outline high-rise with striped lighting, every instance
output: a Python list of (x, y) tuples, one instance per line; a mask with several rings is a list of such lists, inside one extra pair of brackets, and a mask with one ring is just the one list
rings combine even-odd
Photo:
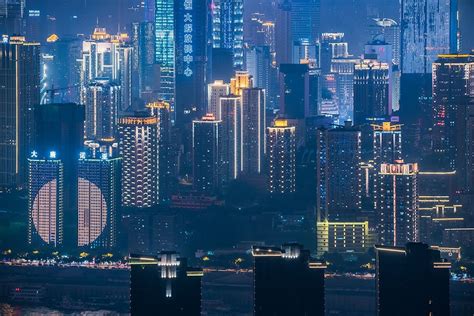
[(32, 126), (32, 108), (40, 102), (40, 47), (38, 43), (28, 43), (24, 37), (5, 37), (0, 47), (0, 100), (0, 188), (9, 188), (25, 184), (27, 180), (27, 167), (28, 147), (31, 140)]
[(294, 193), (296, 189), (296, 129), (294, 126), (290, 126), (287, 120), (283, 119), (277, 119), (273, 122), (273, 126), (267, 128), (267, 144), (268, 174), (268, 190), (271, 195), (284, 195)]
[(143, 208), (151, 207), (159, 203), (159, 127), (157, 118), (144, 115), (136, 115), (134, 116), (120, 118), (118, 127), (119, 137), (119, 152), (122, 159), (122, 175), (121, 179), (122, 187), (122, 206), (126, 207)]
[(417, 163), (405, 163), (401, 160), (393, 163), (384, 163), (380, 166), (375, 195), (376, 224), (378, 235), (378, 240), (381, 245), (392, 246), (402, 246), (409, 242), (418, 242), (419, 240), (418, 189), (417, 179), (419, 170)]
[(193, 121), (192, 133), (193, 153), (193, 170), (194, 188), (198, 191), (205, 194), (213, 194), (219, 190), (222, 182), (222, 174), (221, 170), (222, 156), (222, 122), (216, 119), (213, 114), (208, 114), (201, 119)]
[(235, 77), (231, 78), (230, 85), (230, 93), (237, 96), (241, 96), (242, 94), (242, 90), (246, 88), (252, 88), (253, 86), (253, 79), (251, 75), (246, 71), (237, 71), (234, 76)]
[(241, 174), (243, 167), (242, 155), (243, 149), (243, 145), (242, 138), (243, 134), (242, 127), (242, 106), (241, 97), (233, 95), (220, 98), (221, 117), (222, 125), (222, 146), (223, 152), (222, 156), (223, 160), (222, 164), (223, 170), (223, 181), (226, 182), (237, 178)]
[(85, 126), (85, 135), (87, 139), (94, 140), (106, 139), (115, 137), (117, 119), (121, 101), (121, 87), (116, 82), (112, 82), (108, 79), (95, 79), (86, 88), (86, 103), (85, 111), (86, 115)]
[(56, 151), (52, 151), (46, 156), (41, 155), (37, 152), (33, 150), (28, 161), (28, 241), (29, 245), (42, 246), (57, 247), (62, 245), (64, 240), (63, 235), (64, 227), (64, 223), (63, 219), (64, 215), (64, 166)]
[(95, 158), (87, 157), (86, 153), (81, 153), (78, 164), (78, 247), (103, 248), (114, 248), (117, 244), (117, 231), (118, 211), (120, 204), (121, 158), (112, 157), (106, 152), (100, 154), (100, 157)]

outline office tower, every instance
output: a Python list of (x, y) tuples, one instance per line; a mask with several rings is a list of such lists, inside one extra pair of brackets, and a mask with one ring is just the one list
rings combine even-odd
[(160, 64), (160, 98), (168, 102), (174, 103), (175, 95), (175, 42), (175, 33), (176, 27), (174, 1), (172, 0), (156, 0), (155, 5), (155, 63)]
[(243, 146), (242, 157), (243, 172), (247, 174), (254, 175), (262, 173), (263, 170), (264, 158), (266, 147), (265, 141), (266, 121), (266, 102), (264, 90), (260, 88), (244, 88), (242, 91), (242, 120)]
[(296, 64), (303, 63), (308, 63), (311, 68), (319, 68), (320, 62), (320, 47), (319, 43), (314, 43), (304, 39), (297, 41), (293, 43), (293, 59), (292, 63)]
[(230, 92), (232, 95), (241, 96), (242, 94), (242, 90), (246, 88), (251, 88), (254, 86), (253, 83), (253, 79), (251, 75), (246, 71), (236, 71), (235, 75), (230, 81)]
[(208, 113), (212, 113), (216, 118), (216, 119), (220, 119), (221, 115), (220, 114), (220, 101), (221, 97), (227, 96), (230, 92), (230, 88), (229, 84), (224, 83), (222, 80), (218, 80), (208, 85), (208, 107), (207, 109)]
[(276, 61), (277, 65), (291, 63), (293, 59), (292, 56), (292, 43), (293, 43), (291, 15), (291, 5), (289, 0), (286, 0), (278, 4), (275, 29), (275, 45)]
[(403, 74), (429, 74), (433, 71), (431, 66), (439, 54), (445, 54), (457, 52), (457, 28), (458, 24), (457, 17), (457, 0), (447, 0), (442, 2), (435, 0), (402, 0), (401, 5), (401, 69)]
[(38, 246), (45, 246), (57, 247), (63, 245), (64, 203), (64, 166), (61, 160), (59, 160), (55, 151), (50, 152), (45, 158), (41, 158), (37, 152), (33, 151), (28, 161), (28, 244)]
[(127, 207), (144, 208), (151, 207), (158, 204), (160, 199), (159, 192), (159, 130), (158, 119), (155, 117), (150, 117), (143, 115), (137, 114), (134, 116), (120, 118), (118, 126), (119, 138), (119, 150), (122, 161), (122, 206)]
[(317, 210), (321, 217), (333, 221), (339, 219), (340, 216), (356, 213), (361, 210), (361, 192), (362, 178), (360, 166), (361, 160), (361, 134), (360, 130), (351, 126), (350, 122), (346, 122), (346, 126), (334, 129), (321, 129), (317, 131), (316, 144), (317, 195)]
[(263, 34), (263, 45), (269, 47), (271, 54), (275, 53), (276, 49), (276, 44), (275, 23), (270, 21), (264, 21), (261, 25), (260, 30)]
[(333, 58), (331, 62), (331, 73), (335, 74), (336, 87), (336, 91), (335, 95), (338, 105), (338, 112), (340, 116), (340, 120), (353, 120), (354, 96), (354, 71), (355, 65), (361, 61), (356, 58), (349, 58)]
[(164, 202), (169, 200), (173, 191), (173, 183), (177, 168), (178, 160), (175, 154), (177, 151), (172, 141), (172, 133), (171, 108), (170, 104), (164, 101), (160, 101), (158, 102), (148, 103), (146, 107), (147, 107), (151, 115), (157, 118), (159, 127), (159, 174), (160, 200)]
[(331, 72), (331, 60), (334, 58), (345, 58), (349, 57), (348, 50), (348, 43), (344, 41), (344, 33), (322, 33), (320, 46), (321, 51), (320, 60), (320, 67), (323, 74), (327, 74)]
[(473, 184), (472, 172), (473, 158), (473, 145), (472, 133), (469, 131), (472, 126), (472, 117), (474, 109), (474, 55), (440, 55), (433, 65), (433, 117), (434, 121), (433, 134), (433, 150), (436, 155), (439, 155), (440, 167), (451, 171), (456, 170), (458, 179), (458, 188), (472, 188)]
[(54, 34), (46, 38), (46, 42), (41, 48), (45, 50), (42, 55), (44, 64), (46, 59), (51, 60), (43, 68), (42, 80), (44, 91), (41, 97), (41, 103), (79, 103), (80, 99), (80, 87), (77, 86), (80, 81), (80, 68), (77, 60), (81, 58), (82, 52), (82, 43), (79, 38), (69, 37), (60, 38)]
[(375, 187), (375, 208), (377, 216), (377, 225), (378, 239), (380, 244), (388, 246), (400, 246), (410, 242), (415, 242), (419, 241), (418, 191), (417, 179), (418, 173), (418, 165), (415, 163), (404, 163), (402, 159), (392, 163), (384, 163), (380, 166), (377, 183)]
[(84, 152), (80, 155), (78, 166), (78, 247), (103, 248), (114, 248), (117, 244), (118, 226), (120, 201), (121, 159), (116, 157), (110, 156), (107, 152), (103, 152), (100, 157), (95, 158), (89, 157)]
[(296, 189), (296, 129), (294, 126), (290, 126), (288, 120), (282, 119), (277, 119), (273, 122), (273, 126), (267, 128), (267, 150), (269, 186), (268, 189), (271, 195), (282, 195), (294, 193)]
[(273, 73), (272, 64), (272, 57), (269, 46), (256, 46), (249, 49), (246, 53), (246, 69), (251, 77), (253, 78), (253, 83), (255, 87), (261, 88), (264, 90), (266, 99), (268, 100), (269, 95), (272, 90), (272, 71)]
[(474, 26), (474, 3), (469, 0), (458, 0), (459, 25), (459, 33), (460, 51), (465, 53), (469, 52), (473, 49), (474, 45), (474, 34), (470, 31)]
[(378, 316), (393, 315), (450, 315), (450, 303), (449, 284), (451, 264), (442, 260), (439, 249), (420, 243), (409, 243), (404, 247), (392, 247), (376, 246), (376, 283), (377, 303), (376, 307)]
[(131, 41), (133, 49), (132, 54), (132, 69), (134, 78), (134, 84), (132, 87), (132, 98), (142, 98), (147, 103), (159, 98), (159, 65), (155, 64), (155, 27), (154, 22), (148, 21), (132, 24)]
[(176, 107), (177, 121), (182, 123), (189, 122), (196, 118), (206, 114), (206, 89), (205, 84), (207, 80), (207, 58), (208, 42), (207, 29), (208, 7), (207, 0), (175, 1), (175, 43), (176, 53), (175, 57), (176, 67)]
[(291, 24), (292, 42), (303, 40), (307, 40), (311, 43), (315, 43), (319, 39), (320, 29), (320, 0), (291, 0)]
[(25, 0), (2, 0), (0, 3), (0, 34), (13, 35), (24, 35), (24, 22), (25, 4)]
[(395, 20), (388, 18), (374, 18), (374, 25), (371, 26), (373, 33), (372, 35), (375, 36), (381, 35), (383, 39), (386, 43), (390, 44), (392, 48), (393, 57), (392, 62), (396, 65), (400, 65), (400, 26)]
[(85, 127), (85, 137), (90, 140), (96, 140), (114, 138), (116, 134), (116, 125), (121, 102), (121, 86), (115, 82), (112, 82), (108, 79), (102, 79), (98, 78), (91, 81), (91, 82), (86, 89), (86, 97), (85, 110), (86, 114)]
[(63, 217), (64, 229), (64, 244), (71, 247), (77, 246), (77, 186), (78, 158), (83, 147), (84, 137), (84, 123), (85, 119), (84, 106), (71, 103), (57, 104), (47, 104), (37, 105), (34, 110), (34, 126), (33, 149), (38, 153), (38, 157), (47, 157), (51, 151), (55, 152), (58, 160), (60, 160), (63, 167), (63, 179), (64, 183), (63, 196), (64, 213)]
[(130, 259), (131, 271), (131, 288), (130, 293), (131, 313), (135, 315), (146, 315), (154, 311), (164, 315), (182, 315), (197, 316), (201, 314), (201, 282), (203, 275), (203, 270), (188, 267), (186, 258), (180, 258), (178, 254), (174, 252), (162, 252), (155, 256), (148, 256), (132, 255)]
[(216, 119), (213, 114), (208, 114), (201, 119), (193, 121), (192, 133), (193, 151), (193, 168), (194, 188), (198, 191), (204, 194), (211, 195), (216, 192), (221, 188), (221, 174), (222, 152), (222, 122)]
[(242, 106), (241, 97), (230, 95), (225, 97), (220, 97), (220, 107), (222, 126), (222, 148), (223, 152), (222, 157), (223, 161), (222, 163), (223, 181), (226, 182), (235, 179), (241, 174), (243, 166), (242, 156), (243, 146), (242, 138), (243, 134), (242, 125)]
[(373, 154), (372, 158), (376, 167), (379, 168), (382, 163), (392, 163), (403, 158), (402, 153), (402, 132), (400, 124), (394, 124), (390, 122), (384, 122), (381, 124), (372, 124), (373, 134)]
[(213, 0), (211, 8), (212, 12), (212, 48), (224, 48), (232, 51), (233, 55), (233, 66), (237, 69), (242, 69), (244, 60), (243, 51), (243, 0)]
[(317, 255), (321, 256), (327, 253), (345, 253), (349, 252), (356, 253), (364, 253), (371, 247), (373, 247), (373, 242), (371, 234), (369, 230), (369, 221), (365, 220), (351, 221), (338, 221), (318, 220), (316, 224), (317, 238)]
[(280, 83), (280, 110), (287, 118), (296, 119), (301, 119), (307, 117), (309, 110), (309, 68), (307, 64), (280, 64), (280, 74), (281, 78)]
[(86, 91), (88, 86), (94, 79), (101, 78), (107, 78), (113, 81), (117, 81), (122, 87), (120, 112), (125, 111), (131, 107), (132, 85), (132, 47), (126, 45), (125, 42), (128, 38), (126, 34), (115, 35), (111, 35), (103, 28), (96, 28), (90, 38), (82, 42), (82, 56), (79, 61), (80, 67), (80, 79), (81, 103), (85, 105), (86, 99)]
[(40, 49), (39, 44), (26, 42), (24, 37), (11, 37), (4, 40), (0, 47), (0, 71), (2, 75), (0, 79), (0, 121), (0, 188), (12, 187), (26, 185), (27, 177), (27, 161), (29, 146), (31, 141), (32, 117), (32, 109), (34, 105), (39, 104), (40, 98)]
[(281, 247), (274, 247), (252, 246), (252, 253), (254, 260), (254, 312), (256, 316), (265, 315), (316, 315), (321, 316), (325, 314), (324, 281), (324, 273), (326, 265), (311, 258), (309, 250), (303, 249), (302, 245), (296, 244), (286, 244)]
[(354, 74), (354, 121), (355, 125), (365, 124), (368, 120), (388, 117), (391, 113), (391, 109), (389, 106), (389, 65), (385, 63), (375, 60), (364, 59), (360, 63), (355, 65)]

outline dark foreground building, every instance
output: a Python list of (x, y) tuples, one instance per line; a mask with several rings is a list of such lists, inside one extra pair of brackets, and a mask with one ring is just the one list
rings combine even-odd
[(405, 248), (376, 246), (376, 282), (377, 304), (377, 315), (381, 316), (410, 315), (437, 315), (450, 316), (449, 280), (451, 264), (442, 260), (438, 249), (421, 243), (408, 243)]
[(264, 316), (291, 315), (297, 316), (302, 315), (324, 316), (325, 311), (324, 288), (324, 273), (326, 265), (320, 262), (313, 261), (308, 250), (304, 250), (300, 244), (287, 244), (280, 247), (264, 247), (254, 246), (252, 252), (254, 259), (254, 296), (255, 316), (266, 315)]
[(180, 258), (178, 254), (174, 252), (162, 252), (156, 256), (149, 256), (131, 255), (130, 261), (131, 269), (131, 294), (130, 299), (131, 307), (130, 309), (131, 315), (137, 316), (144, 315), (163, 315), (176, 316), (181, 315), (192, 316), (201, 314), (201, 281), (203, 274), (202, 270), (187, 267), (186, 259)]

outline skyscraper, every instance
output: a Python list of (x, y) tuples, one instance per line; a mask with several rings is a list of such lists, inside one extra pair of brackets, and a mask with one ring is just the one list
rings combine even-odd
[(212, 43), (213, 48), (223, 48), (232, 50), (233, 54), (233, 60), (234, 68), (241, 69), (243, 65), (244, 56), (243, 55), (243, 0), (213, 0), (211, 5), (212, 15)]
[(24, 35), (24, 15), (26, 10), (25, 7), (25, 0), (2, 0), (0, 3), (0, 34), (13, 35)]
[(376, 168), (379, 168), (382, 163), (392, 163), (403, 158), (402, 153), (402, 133), (400, 124), (394, 124), (390, 122), (384, 122), (381, 124), (372, 124), (373, 134), (373, 155), (372, 157)]
[(375, 189), (375, 208), (377, 216), (377, 230), (380, 244), (388, 246), (401, 246), (409, 242), (419, 242), (418, 189), (417, 183), (418, 167), (417, 163), (405, 163), (401, 160), (393, 163), (383, 163), (380, 168), (378, 179)]
[(294, 193), (296, 189), (296, 128), (289, 125), (288, 120), (282, 119), (277, 119), (273, 122), (273, 126), (267, 128), (267, 151), (269, 184), (268, 189), (269, 193), (273, 195), (284, 195)]
[(154, 311), (164, 315), (200, 316), (201, 312), (201, 280), (203, 276), (203, 270), (188, 267), (187, 262), (185, 258), (180, 258), (178, 254), (174, 252), (162, 252), (155, 256), (142, 256), (132, 255), (130, 259), (131, 271), (131, 283), (130, 290), (131, 313), (135, 315), (146, 315)]
[(37, 152), (38, 158), (49, 157), (51, 152), (55, 153), (54, 160), (59, 160), (63, 168), (62, 174), (64, 184), (63, 193), (63, 202), (64, 212), (63, 216), (64, 232), (64, 244), (69, 247), (77, 247), (77, 185), (78, 159), (83, 149), (84, 139), (84, 107), (81, 105), (70, 103), (61, 104), (56, 102), (55, 104), (47, 104), (37, 105), (34, 110), (34, 146), (32, 150)]
[(116, 125), (121, 102), (121, 86), (114, 82), (112, 82), (108, 79), (102, 79), (98, 78), (91, 81), (91, 82), (86, 89), (86, 106), (85, 135), (87, 139), (93, 140), (98, 139), (114, 138), (116, 134)]
[(173, 105), (175, 98), (175, 72), (176, 68), (175, 61), (175, 9), (173, 0), (156, 0), (155, 5), (155, 63), (160, 64), (160, 98), (172, 104)]
[(178, 122), (189, 122), (193, 119), (206, 114), (206, 99), (207, 63), (208, 38), (207, 33), (208, 7), (207, 0), (188, 0), (186, 1), (175, 1), (175, 26), (176, 54), (175, 58), (176, 66), (176, 112)]
[(0, 122), (0, 188), (13, 187), (26, 184), (27, 179), (27, 157), (32, 134), (32, 110), (34, 106), (40, 103), (40, 44), (26, 42), (24, 37), (11, 37), (4, 40), (0, 47), (0, 73), (2, 73), (0, 80)]
[(230, 92), (230, 88), (229, 84), (224, 83), (224, 81), (218, 80), (208, 85), (208, 103), (207, 112), (213, 114), (219, 120), (221, 116), (220, 109), (220, 101), (221, 97), (227, 96)]
[(391, 114), (391, 110), (389, 106), (389, 68), (388, 64), (374, 60), (366, 59), (355, 65), (354, 76), (354, 121), (355, 125), (363, 124), (372, 119), (383, 118)]
[(458, 189), (466, 189), (467, 186), (472, 187), (473, 183), (472, 172), (473, 159), (472, 136), (470, 129), (472, 125), (472, 113), (474, 109), (474, 55), (463, 55), (440, 55), (433, 65), (433, 117), (434, 121), (433, 132), (433, 150), (435, 154), (439, 156), (439, 167), (445, 170), (457, 171)]
[(269, 94), (272, 89), (272, 71), (273, 73), (272, 64), (272, 57), (269, 46), (256, 46), (246, 51), (246, 68), (249, 74), (253, 79), (254, 86), (260, 88), (264, 89), (266, 99), (268, 100)]
[(171, 107), (169, 103), (164, 101), (157, 101), (159, 102), (148, 103), (146, 106), (152, 116), (157, 117), (159, 128), (159, 178), (160, 200), (164, 202), (169, 200), (173, 191), (173, 183), (177, 168), (178, 160), (175, 154), (177, 152), (176, 148), (176, 144), (173, 144), (172, 139), (173, 128), (171, 118)]
[(317, 176), (317, 210), (322, 218), (333, 221), (349, 213), (357, 213), (361, 208), (361, 190), (362, 178), (360, 166), (361, 160), (361, 132), (357, 128), (351, 127), (348, 121), (346, 126), (329, 130), (323, 129), (317, 130), (317, 150), (316, 154)]
[(243, 153), (243, 172), (249, 174), (259, 174), (263, 171), (264, 157), (266, 149), (265, 145), (266, 117), (266, 102), (264, 90), (259, 88), (246, 88), (242, 90), (242, 105)]
[(304, 249), (300, 244), (286, 244), (281, 247), (269, 247), (253, 246), (252, 253), (254, 260), (254, 311), (256, 316), (265, 315), (308, 315), (323, 316), (325, 312), (324, 283), (324, 273), (326, 265), (311, 258), (309, 251)]
[(321, 32), (320, 27), (320, 0), (291, 0), (291, 24), (292, 42), (303, 40), (307, 40), (311, 43), (315, 43), (318, 39)]
[(437, 58), (438, 54), (445, 54), (457, 52), (457, 0), (447, 0), (443, 1), (433, 0), (401, 0), (401, 66), (402, 74), (429, 74), (432, 70), (431, 65)]
[(336, 84), (336, 98), (338, 105), (338, 111), (340, 116), (340, 120), (353, 120), (354, 116), (354, 71), (355, 65), (361, 61), (356, 58), (349, 58), (333, 58), (331, 61), (331, 72), (335, 74)]
[(113, 248), (117, 245), (118, 213), (120, 202), (121, 159), (116, 157), (112, 157), (106, 152), (99, 157), (95, 158), (88, 157), (85, 153), (80, 155), (78, 166), (78, 247), (103, 248)]
[(43, 158), (39, 156), (39, 152), (33, 151), (28, 161), (28, 243), (31, 245), (57, 247), (62, 245), (64, 240), (64, 171), (64, 166), (61, 160), (57, 156), (57, 152), (53, 151)]
[(280, 83), (280, 110), (287, 118), (296, 119), (300, 119), (305, 118), (309, 111), (309, 77), (308, 75), (309, 69), (307, 64), (280, 64), (280, 71), (281, 76)]
[(275, 45), (276, 59), (277, 65), (291, 63), (293, 59), (292, 56), (292, 46), (293, 40), (291, 22), (291, 3), (287, 0), (286, 0), (278, 4), (275, 27)]
[(216, 192), (221, 188), (222, 180), (222, 173), (221, 169), (222, 157), (222, 122), (216, 119), (213, 114), (208, 114), (201, 119), (193, 121), (193, 168), (194, 188), (198, 191), (205, 194), (212, 194)]
[(151, 207), (159, 203), (159, 129), (157, 118), (138, 114), (134, 116), (120, 118), (118, 127), (119, 137), (119, 150), (122, 161), (122, 206), (127, 207), (144, 208)]
[(116, 35), (111, 35), (103, 28), (96, 28), (90, 39), (83, 41), (82, 50), (82, 56), (80, 60), (80, 79), (81, 101), (82, 105), (86, 103), (86, 91), (88, 86), (94, 79), (105, 78), (119, 83), (122, 87), (121, 100), (119, 110), (122, 112), (130, 108), (132, 95), (132, 47), (127, 46), (124, 42), (128, 39), (124, 34)]
[(222, 127), (222, 145), (223, 155), (222, 153), (223, 181), (226, 182), (235, 179), (241, 174), (243, 166), (242, 155), (243, 147), (242, 136), (243, 138), (242, 121), (242, 106), (241, 97), (233, 95), (231, 95), (220, 98), (220, 103)]
[(449, 284), (451, 264), (441, 259), (440, 252), (436, 247), (430, 247), (426, 244), (416, 243), (409, 243), (404, 247), (392, 247), (376, 246), (376, 274), (377, 316), (396, 315), (450, 315), (450, 303)]

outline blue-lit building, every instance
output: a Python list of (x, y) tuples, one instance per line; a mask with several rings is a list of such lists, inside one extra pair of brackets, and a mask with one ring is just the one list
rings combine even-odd
[(401, 68), (403, 74), (428, 74), (432, 72), (432, 64), (437, 58), (439, 54), (453, 53), (457, 51), (457, 4), (458, 0), (447, 0), (443, 1), (435, 0), (401, 0)]
[(205, 114), (206, 100), (206, 87), (205, 85), (207, 78), (206, 72), (207, 68), (207, 29), (207, 23), (208, 9), (207, 0), (186, 0), (184, 1), (176, 1), (175, 6), (175, 14), (176, 74), (176, 101), (175, 99), (176, 118), (179, 123), (192, 122), (190, 121)]
[(155, 62), (160, 65), (160, 98), (173, 103), (175, 96), (175, 16), (174, 11), (175, 9), (173, 0), (156, 0), (155, 5)]
[(242, 68), (244, 60), (243, 51), (243, 0), (213, 0), (211, 4), (212, 16), (212, 38), (213, 48), (223, 48), (232, 50), (234, 59), (233, 63), (235, 68), (240, 69)]
[(120, 196), (121, 158), (111, 157), (106, 151), (105, 153), (101, 153), (100, 157), (94, 158), (87, 157), (85, 153), (81, 153), (78, 164), (78, 247), (104, 248), (112, 248), (116, 246), (117, 240), (117, 229), (118, 211), (120, 204)]
[(291, 0), (291, 31), (293, 42), (301, 41), (302, 40), (306, 40), (313, 44), (318, 40), (318, 35), (320, 32), (320, 0)]

